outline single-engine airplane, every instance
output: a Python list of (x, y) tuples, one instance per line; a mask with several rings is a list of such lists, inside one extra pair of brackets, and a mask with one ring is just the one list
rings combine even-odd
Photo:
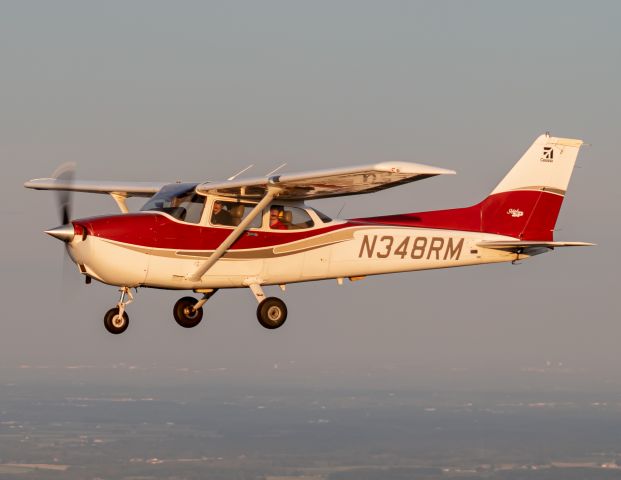
[[(124, 333), (129, 323), (126, 307), (133, 299), (132, 289), (143, 287), (193, 291), (203, 298), (185, 296), (175, 303), (172, 314), (181, 327), (194, 328), (203, 318), (203, 306), (216, 291), (225, 288), (248, 288), (258, 301), (257, 318), (266, 329), (280, 328), (288, 317), (285, 303), (277, 297), (266, 297), (263, 286), (279, 285), (283, 291), (288, 283), (331, 279), (356, 281), (370, 275), (516, 261), (561, 247), (593, 245), (589, 243), (553, 241), (553, 231), (582, 140), (540, 135), (489, 196), (476, 205), (463, 208), (343, 220), (333, 219), (304, 203), (314, 199), (369, 193), (455, 171), (415, 163), (391, 162), (294, 174), (269, 174), (265, 177), (198, 183), (107, 182), (74, 180), (71, 170), (60, 170), (51, 178), (26, 181), (26, 188), (60, 191), (62, 225), (45, 232), (65, 242), (68, 253), (88, 284), (93, 280), (120, 287), (120, 301), (104, 315), (104, 327), (112, 334)], [(122, 213), (70, 220), (69, 192), (108, 193), (116, 202)], [(130, 213), (126, 204), (127, 197), (148, 197), (140, 212)]]

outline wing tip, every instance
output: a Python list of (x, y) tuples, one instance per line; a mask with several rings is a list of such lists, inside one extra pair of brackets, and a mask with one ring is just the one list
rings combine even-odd
[(382, 171), (384, 171), (410, 174), (429, 175), (445, 175), (447, 174), (452, 175), (457, 173), (456, 171), (439, 167), (411, 162), (405, 162), (395, 161), (393, 162), (383, 162), (373, 165), (372, 168)]
[(55, 179), (49, 178), (34, 178), (36, 179), (31, 179), (25, 182), (24, 182), (23, 186), (26, 188), (36, 189), (40, 187), (42, 184), (50, 182), (54, 180)]

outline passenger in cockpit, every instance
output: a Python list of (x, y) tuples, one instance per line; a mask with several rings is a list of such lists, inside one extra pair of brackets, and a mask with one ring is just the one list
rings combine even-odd
[(271, 229), (282, 230), (287, 230), (288, 227), (282, 220), (284, 213), (284, 207), (276, 205), (272, 205), (270, 209), (270, 217), (269, 224)]

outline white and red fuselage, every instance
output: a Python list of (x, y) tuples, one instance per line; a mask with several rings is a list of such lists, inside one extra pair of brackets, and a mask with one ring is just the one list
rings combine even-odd
[[(541, 224), (532, 222), (532, 205), (556, 218), (563, 198), (562, 193), (522, 190), (492, 195), (480, 204), (468, 208), (346, 220), (322, 221), (314, 210), (298, 203), (298, 207), (305, 208), (314, 225), (303, 230), (272, 230), (267, 222), (268, 208), (263, 215), (262, 228), (249, 228), (199, 281), (192, 281), (187, 277), (218, 248), (234, 228), (210, 225), (206, 214), (199, 224), (186, 223), (162, 212), (144, 212), (80, 219), (72, 221), (77, 234), (69, 244), (70, 254), (83, 273), (108, 284), (133, 287), (143, 286), (182, 290), (244, 287), (253, 282), (262, 285), (269, 285), (335, 278), (357, 278), (370, 275), (471, 265), (516, 260), (516, 252), (480, 247), (481, 243), (488, 241), (531, 240), (551, 240), (551, 230), (543, 217)], [(529, 219), (530, 227), (525, 236), (524, 227)], [(487, 224), (482, 220), (496, 218)], [(208, 201), (205, 210), (210, 211)]]

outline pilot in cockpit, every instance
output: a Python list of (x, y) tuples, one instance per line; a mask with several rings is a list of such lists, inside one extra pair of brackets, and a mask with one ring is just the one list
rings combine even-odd
[(225, 209), (221, 201), (214, 201), (211, 219), (211, 223), (215, 225), (233, 225), (233, 219), (231, 213)]

